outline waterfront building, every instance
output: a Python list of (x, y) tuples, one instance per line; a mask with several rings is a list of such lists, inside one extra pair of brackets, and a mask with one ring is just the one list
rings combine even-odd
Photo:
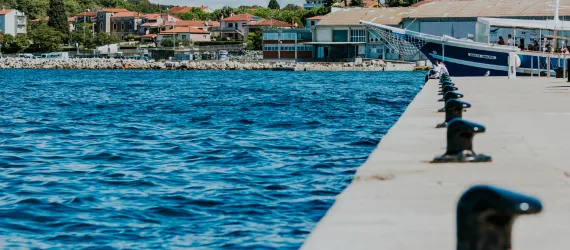
[(173, 23), (180, 21), (178, 18), (168, 14), (147, 14), (142, 16), (140, 28), (140, 33), (143, 35), (152, 34), (156, 34), (160, 32), (164, 26)]
[(176, 43), (186, 40), (195, 42), (200, 41), (211, 41), (211, 36), (209, 31), (207, 31), (195, 28), (187, 27), (177, 27), (169, 30), (161, 31), (156, 37), (157, 43), (160, 44), (161, 40), (167, 38), (171, 38), (175, 39)]
[(263, 54), (264, 60), (276, 61), (279, 60), (308, 61), (312, 60), (313, 56), (313, 46), (307, 43), (312, 42), (312, 33), (310, 29), (303, 28), (305, 29), (265, 29), (263, 32)]
[(212, 29), (213, 32), (219, 32), (221, 39), (236, 40), (246, 40), (246, 29), (247, 25), (251, 22), (260, 21), (264, 19), (250, 14), (241, 14), (237, 15), (231, 14), (229, 17), (222, 19), (220, 23), (220, 27)]
[[(545, 10), (545, 7), (553, 4), (552, 0), (527, 0), (523, 1), (513, 0), (493, 1), (489, 0), (475, 1), (427, 0), (412, 6), (408, 15), (405, 16), (402, 21), (402, 27), (406, 27), (407, 29), (433, 35), (441, 36), (445, 35), (460, 39), (467, 38), (475, 34), (477, 19), (479, 17), (489, 17), (519, 19), (544, 20), (553, 18), (553, 9)], [(525, 44), (529, 44), (536, 39), (540, 40), (540, 35), (554, 35), (548, 32), (543, 33), (539, 30), (517, 30), (515, 42), (519, 43), (522, 38)], [(515, 35), (512, 28), (498, 28), (492, 30), (490, 38), (490, 43), (497, 43), (499, 36), (507, 37), (509, 33)], [(570, 17), (570, 8), (560, 8), (560, 20), (568, 20)], [(567, 36), (566, 34), (562, 35), (558, 36)]]
[(111, 17), (112, 33), (113, 34), (123, 40), (125, 39), (127, 35), (134, 34), (139, 35), (139, 26), (141, 25), (142, 17), (140, 13), (136, 12), (120, 12), (116, 13)]
[(409, 8), (387, 8), (383, 9), (373, 8), (354, 8), (342, 9), (336, 12), (324, 16), (316, 25), (311, 28), (313, 32), (313, 40), (310, 44), (314, 46), (314, 54), (315, 59), (326, 61), (351, 61), (357, 57), (378, 59), (397, 60), (400, 58), (391, 47), (384, 43), (381, 39), (370, 34), (360, 23), (361, 19), (381, 24), (399, 27), (402, 20), (408, 13)]
[(27, 34), (27, 25), (26, 16), (24, 13), (14, 9), (0, 9), (0, 32), (5, 34), (9, 34), (15, 36), (18, 34)]
[(304, 9), (308, 10), (316, 8), (324, 5), (326, 1), (324, 0), (306, 0), (306, 3), (303, 5)]
[(324, 16), (314, 16), (316, 17), (311, 17), (306, 19), (306, 23), (305, 26), (306, 28), (310, 28), (316, 25), (323, 17)]
[(110, 8), (107, 8), (96, 11), (95, 31), (98, 32), (103, 32), (110, 33), (113, 31), (112, 28), (112, 22), (111, 18), (117, 13), (124, 12), (130, 12), (129, 10), (125, 9)]

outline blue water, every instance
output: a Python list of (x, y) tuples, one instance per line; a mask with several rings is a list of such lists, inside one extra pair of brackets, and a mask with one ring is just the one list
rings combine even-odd
[(335, 196), (349, 184), (357, 167), (361, 165), (418, 91), (423, 81), (423, 73), (405, 72), (330, 73), (245, 71), (125, 71), (0, 70), (0, 243), (0, 248), (54, 248), (77, 249), (96, 247), (107, 249), (174, 249), (178, 248), (281, 249), (298, 248), (333, 202)]

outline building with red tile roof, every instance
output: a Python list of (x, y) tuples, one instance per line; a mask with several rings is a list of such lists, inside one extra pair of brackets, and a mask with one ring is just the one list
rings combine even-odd
[(161, 31), (156, 38), (158, 45), (164, 38), (175, 38), (177, 42), (185, 40), (194, 41), (211, 41), (211, 35), (209, 31), (199, 29), (190, 27), (176, 27), (170, 30)]
[(247, 25), (253, 22), (262, 21), (263, 19), (254, 15), (250, 14), (240, 14), (236, 15), (232, 14), (229, 17), (225, 18), (220, 21), (220, 27), (211, 30), (215, 32), (220, 35), (221, 39), (236, 40), (244, 40), (245, 37), (247, 37), (248, 28)]
[(14, 36), (18, 34), (26, 34), (27, 30), (26, 26), (27, 22), (26, 17), (24, 13), (14, 9), (5, 9), (1, 8), (0, 11), (0, 17), (2, 21), (0, 21), (0, 32), (5, 34), (9, 34)]

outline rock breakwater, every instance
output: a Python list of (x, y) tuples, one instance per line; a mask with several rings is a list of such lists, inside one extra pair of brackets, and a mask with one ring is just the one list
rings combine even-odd
[(361, 65), (356, 65), (353, 63), (311, 63), (289, 62), (240, 61), (191, 61), (173, 62), (169, 61), (165, 62), (124, 59), (81, 58), (67, 59), (39, 59), (17, 58), (4, 58), (0, 60), (0, 69), (13, 69), (17, 68), (34, 69), (128, 69), (151, 70), (271, 70), (277, 68), (288, 68), (297, 71), (410, 71), (417, 70), (415, 64), (405, 63), (386, 63), (381, 61), (367, 62)]

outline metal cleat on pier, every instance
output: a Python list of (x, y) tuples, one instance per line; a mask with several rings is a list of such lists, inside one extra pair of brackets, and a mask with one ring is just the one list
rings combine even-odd
[(473, 138), (475, 134), (485, 132), (486, 128), (482, 125), (459, 118), (454, 118), (447, 123), (447, 150), (445, 154), (434, 158), (432, 163), (470, 162), (488, 162), (492, 161), (492, 157), (482, 154), (476, 154), (473, 150)]
[(447, 124), (453, 119), (458, 118), (462, 118), (463, 109), (471, 107), (471, 104), (465, 102), (458, 99), (449, 99), (445, 104), (445, 121), (442, 123), (437, 125), (436, 128), (443, 128), (447, 127)]
[(439, 95), (443, 95), (447, 92), (451, 91), (455, 91), (459, 89), (458, 88), (450, 85), (445, 85), (441, 90), (441, 92), (439, 92)]
[(463, 94), (452, 91), (451, 91), (444, 94), (443, 98), (439, 99), (438, 101), (442, 102), (446, 102), (451, 99), (459, 99), (464, 97), (464, 95)]
[(541, 202), (536, 198), (496, 187), (484, 185), (480, 185), (469, 188), (460, 198), (457, 207), (457, 250), (508, 250), (512, 249), (512, 227), (516, 218), (521, 215), (537, 214), (541, 212), (542, 208)]

